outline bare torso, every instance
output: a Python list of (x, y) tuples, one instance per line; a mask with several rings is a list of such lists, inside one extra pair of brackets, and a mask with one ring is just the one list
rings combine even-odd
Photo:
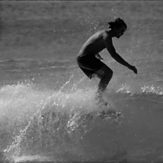
[(103, 37), (104, 39), (104, 35), (107, 35), (107, 32), (104, 30), (102, 30), (98, 32), (91, 36), (85, 43), (82, 47), (80, 51), (79, 52), (78, 56), (88, 56), (88, 55), (90, 56), (95, 55), (102, 51), (102, 50), (106, 48), (106, 47)]

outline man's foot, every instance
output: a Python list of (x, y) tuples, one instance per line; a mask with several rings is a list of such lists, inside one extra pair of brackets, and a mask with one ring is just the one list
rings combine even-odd
[(102, 105), (107, 106), (108, 104), (106, 101), (101, 98), (96, 98), (96, 101), (98, 105)]

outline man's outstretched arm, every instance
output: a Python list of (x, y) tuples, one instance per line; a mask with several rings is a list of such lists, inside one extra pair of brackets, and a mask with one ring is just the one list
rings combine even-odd
[(118, 62), (123, 65), (127, 67), (131, 70), (134, 71), (135, 74), (137, 74), (137, 70), (136, 67), (131, 65), (123, 59), (120, 55), (115, 52), (115, 53), (110, 55)]
[(109, 42), (107, 40), (106, 47), (111, 56), (118, 62), (123, 65), (127, 67), (133, 71), (134, 71), (135, 74), (137, 74), (137, 70), (136, 67), (131, 65), (122, 58), (115, 50), (114, 45), (113, 47), (112, 42), (110, 39)]

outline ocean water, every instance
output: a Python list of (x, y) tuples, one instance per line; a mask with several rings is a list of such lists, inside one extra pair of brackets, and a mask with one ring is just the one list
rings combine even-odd
[[(151, 1), (93, 2), (58, 2), (46, 1), (38, 2), (30, 1), (26, 2), (6, 1), (1, 1), (0, 6), (0, 92), (0, 162), (5, 163), (97, 163), (163, 163), (163, 57), (163, 34), (162, 30), (163, 24), (163, 3), (158, 1)], [(85, 40), (95, 32), (99, 30), (107, 27), (107, 22), (112, 20), (116, 17), (122, 17), (128, 25), (128, 29), (120, 39), (113, 39), (114, 46), (119, 54), (127, 61), (137, 67), (138, 71), (137, 75), (125, 67), (119, 64), (110, 56), (106, 50), (101, 52), (104, 62), (113, 70), (114, 74), (112, 79), (103, 97), (109, 102), (109, 109), (117, 111), (121, 116), (111, 115), (100, 117), (101, 111), (108, 108), (97, 105), (95, 101), (95, 94), (99, 80), (96, 78), (89, 80), (78, 67), (76, 61), (77, 54)]]

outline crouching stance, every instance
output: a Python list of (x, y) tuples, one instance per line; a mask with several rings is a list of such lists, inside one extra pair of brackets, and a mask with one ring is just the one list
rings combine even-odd
[(102, 98), (102, 94), (105, 90), (113, 75), (113, 71), (105, 64), (101, 61), (103, 59), (99, 54), (102, 50), (106, 48), (112, 57), (118, 62), (123, 65), (127, 67), (135, 73), (137, 74), (137, 70), (136, 67), (131, 65), (124, 60), (116, 51), (113, 45), (112, 40), (113, 37), (120, 38), (126, 30), (127, 26), (123, 20), (119, 18), (118, 18), (114, 20), (116, 21), (110, 22), (108, 23), (109, 25), (108, 29), (101, 30), (92, 35), (84, 44), (78, 53), (77, 62), (79, 66), (82, 70), (90, 79), (95, 75), (97, 75), (100, 79), (100, 81), (98, 87), (96, 99), (101, 103), (108, 104)]

